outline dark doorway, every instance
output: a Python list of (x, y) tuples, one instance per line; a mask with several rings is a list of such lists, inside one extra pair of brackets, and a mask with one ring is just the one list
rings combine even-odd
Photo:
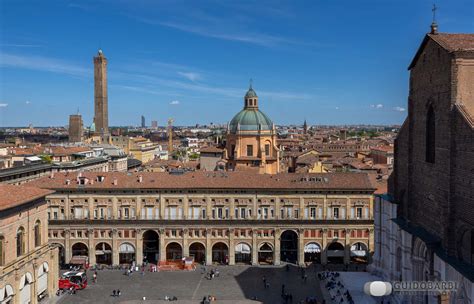
[(159, 237), (158, 233), (152, 230), (147, 230), (143, 235), (143, 261), (156, 264), (159, 259)]
[(212, 262), (215, 263), (223, 264), (227, 264), (228, 260), (228, 249), (227, 245), (221, 242), (215, 244), (212, 248)]
[(344, 247), (341, 243), (335, 242), (333, 242), (327, 246), (327, 257), (328, 263), (339, 264), (343, 264), (344, 262)]
[[(88, 258), (88, 248), (85, 244), (81, 243), (77, 243), (72, 246), (72, 256), (87, 256)], [(69, 261), (68, 262), (69, 264)]]
[(112, 250), (110, 245), (104, 242), (101, 242), (96, 245), (95, 249), (96, 259), (96, 263), (99, 264), (112, 265)]
[(182, 258), (182, 249), (181, 245), (175, 242), (171, 242), (173, 243), (169, 243), (166, 248), (166, 259), (169, 261), (177, 260), (181, 260)]
[(66, 261), (65, 260), (65, 250), (63, 244), (53, 243), (53, 247), (54, 246), (58, 247), (58, 263), (59, 269), (62, 269), (65, 265)]
[(270, 265), (274, 263), (273, 254), (273, 249), (271, 245), (267, 243), (265, 243), (261, 245), (258, 252), (258, 263), (261, 264), (268, 264)]
[(189, 252), (190, 256), (194, 257), (194, 260), (196, 263), (205, 264), (205, 248), (203, 244), (199, 243), (192, 243), (189, 248)]
[(298, 237), (297, 233), (291, 230), (288, 230), (283, 232), (281, 236), (280, 247), (281, 260), (285, 262), (293, 263), (297, 263), (298, 261)]

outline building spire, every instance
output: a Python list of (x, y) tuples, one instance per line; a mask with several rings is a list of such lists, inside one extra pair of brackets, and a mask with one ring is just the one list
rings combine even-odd
[(438, 34), (438, 26), (436, 20), (436, 12), (438, 8), (435, 4), (433, 4), (432, 11), (433, 14), (431, 28), (431, 34)]
[(249, 83), (249, 90), (252, 89), (253, 82), (252, 78), (250, 78)]

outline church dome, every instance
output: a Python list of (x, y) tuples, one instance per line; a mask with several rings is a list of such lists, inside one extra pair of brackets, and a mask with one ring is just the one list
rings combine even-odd
[(229, 124), (229, 130), (231, 133), (235, 133), (239, 130), (244, 131), (273, 130), (273, 123), (269, 117), (258, 109), (243, 109), (235, 115)]
[(250, 87), (245, 96), (245, 98), (252, 98), (257, 97), (257, 95), (255, 91), (254, 91), (252, 87)]

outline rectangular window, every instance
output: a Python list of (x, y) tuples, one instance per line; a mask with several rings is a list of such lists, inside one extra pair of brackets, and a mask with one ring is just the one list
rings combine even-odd
[(206, 210), (204, 207), (202, 210), (202, 219), (206, 219)]
[(247, 145), (247, 156), (253, 156), (253, 145)]
[(124, 208), (124, 215), (125, 219), (128, 219), (129, 217), (129, 208)]
[(310, 217), (311, 219), (315, 219), (316, 217), (316, 209), (315, 207), (311, 207), (310, 210)]
[(357, 219), (361, 219), (362, 217), (362, 209), (363, 208), (360, 207), (356, 208), (356, 217)]
[(266, 156), (270, 156), (270, 145), (269, 144), (265, 144), (265, 154)]
[(334, 207), (333, 210), (333, 217), (334, 219), (338, 219), (339, 217), (339, 209), (338, 207)]

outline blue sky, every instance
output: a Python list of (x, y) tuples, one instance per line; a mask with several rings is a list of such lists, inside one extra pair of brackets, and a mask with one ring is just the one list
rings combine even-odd
[[(32, 124), (36, 126), (67, 125), (69, 116), (79, 109), (86, 125), (90, 125), (93, 117), (93, 69), (92, 58), (100, 47), (109, 61), (109, 121), (111, 125), (139, 125), (141, 114), (145, 115), (148, 126), (153, 119), (163, 126), (168, 117), (173, 117), (176, 125), (227, 123), (241, 108), (250, 77), (260, 98), (260, 108), (278, 124), (301, 123), (306, 118), (309, 124), (387, 124), (400, 123), (405, 119), (408, 88), (408, 65), (430, 24), (432, 1), (417, 0), (305, 1), (200, 1), (80, 0), (42, 1), (2, 0), (0, 10), (0, 126), (15, 126)], [(440, 32), (474, 32), (474, 6), (472, 0), (437, 0), (437, 18)]]

